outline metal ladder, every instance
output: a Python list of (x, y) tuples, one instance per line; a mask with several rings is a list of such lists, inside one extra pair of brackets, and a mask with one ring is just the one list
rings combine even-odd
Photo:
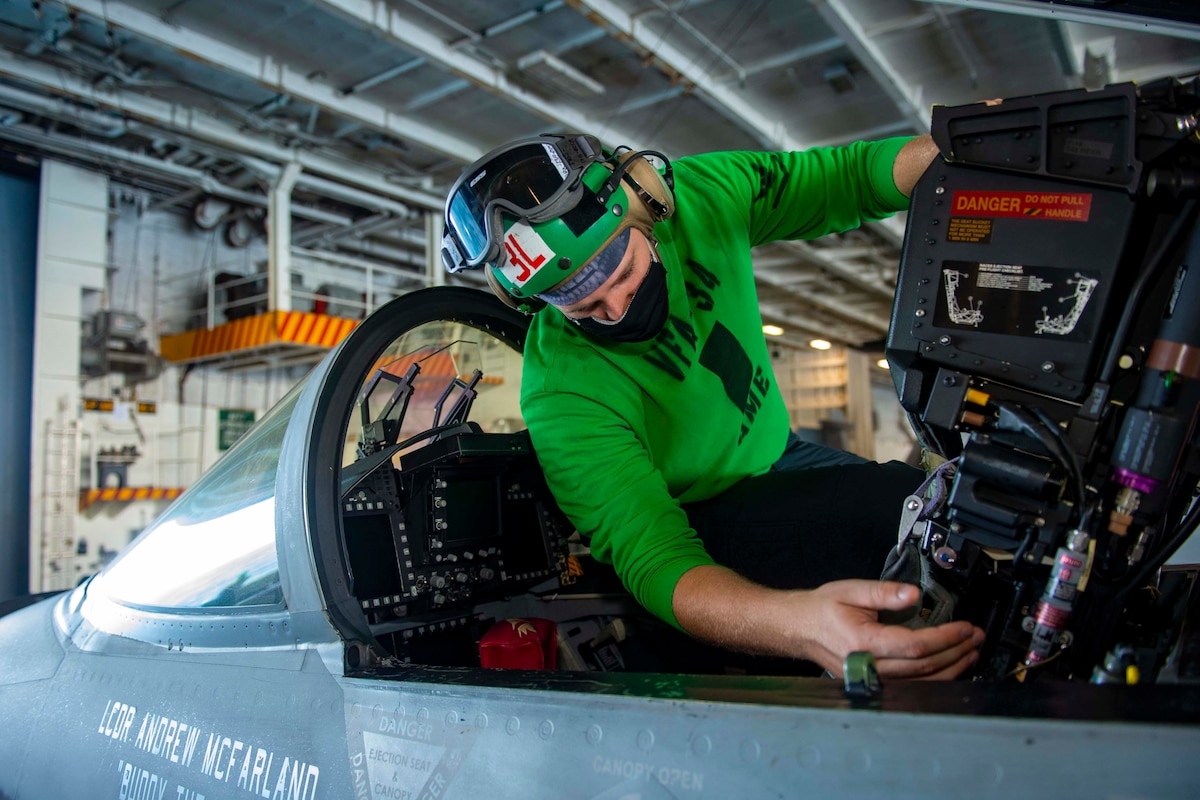
[(80, 425), (77, 420), (57, 424), (47, 420), (44, 444), (42, 520), (41, 533), (41, 592), (72, 588), (76, 581), (76, 564), (75, 520), (79, 503), (79, 473)]

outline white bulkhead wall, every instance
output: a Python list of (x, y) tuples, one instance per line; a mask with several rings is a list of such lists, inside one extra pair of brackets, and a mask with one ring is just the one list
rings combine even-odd
[[(79, 495), (90, 488), (103, 488), (94, 457), (101, 448), (135, 447), (139, 455), (127, 468), (126, 487), (186, 488), (223, 453), (218, 448), (218, 416), (221, 409), (251, 410), (258, 420), (311, 368), (306, 365), (228, 373), (212, 367), (187, 368), (167, 364), (158, 378), (131, 386), (120, 373), (88, 379), (80, 370), (82, 324), (100, 309), (136, 314), (146, 323), (143, 333), (152, 351), (158, 352), (158, 335), (181, 331), (184, 318), (203, 305), (212, 273), (221, 270), (249, 275), (261, 270), (266, 257), (266, 240), (256, 240), (245, 248), (231, 249), (217, 231), (201, 231), (192, 224), (186, 209), (155, 210), (133, 191), (110, 182), (100, 174), (49, 160), (43, 162), (39, 215), (30, 488), (30, 592), (69, 588), (104, 565), (167, 506), (170, 500), (100, 501), (80, 510)], [(84, 411), (84, 398), (115, 400), (113, 411)], [(155, 413), (137, 413), (137, 401), (155, 404)]]
[[(84, 289), (102, 290), (105, 281), (108, 198), (108, 180), (104, 176), (58, 162), (43, 161), (40, 188), (33, 378), (30, 529), (30, 590), (36, 592), (64, 588), (75, 584), (68, 564), (53, 570), (48, 562), (73, 551), (71, 477), (56, 468), (59, 480), (46, 484), (48, 444), (69, 445), (67, 430), (77, 417), (80, 400), (81, 297)], [(55, 451), (49, 453), (51, 465), (59, 459)]]

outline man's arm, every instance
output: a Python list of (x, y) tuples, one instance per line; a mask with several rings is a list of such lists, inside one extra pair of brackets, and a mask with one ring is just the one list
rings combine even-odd
[(983, 632), (964, 621), (916, 630), (878, 623), (877, 611), (910, 608), (920, 597), (916, 587), (891, 581), (837, 580), (812, 590), (776, 590), (760, 586), (720, 566), (698, 566), (685, 573), (676, 586), (672, 604), (678, 622), (691, 635), (726, 648), (757, 654), (782, 656), (812, 661), (840, 677), (845, 656), (854, 651), (869, 651), (875, 656), (880, 677), (943, 679), (956, 677), (976, 662), (975, 648), (983, 642)]
[(893, 180), (898, 190), (907, 197), (911, 197), (911, 193), (915, 184), (938, 153), (938, 148), (929, 135), (924, 135), (910, 141), (899, 151), (893, 164)]

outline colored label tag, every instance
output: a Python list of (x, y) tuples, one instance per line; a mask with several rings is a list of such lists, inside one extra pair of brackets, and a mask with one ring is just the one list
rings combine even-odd
[(1025, 218), (1061, 221), (1087, 222), (1090, 216), (1092, 193), (1053, 193), (981, 191), (954, 191), (951, 212), (956, 216)]
[(555, 254), (541, 236), (527, 223), (519, 222), (509, 229), (503, 240), (505, 252), (500, 268), (507, 279), (517, 286), (521, 286), (528, 282), (539, 269), (554, 258)]

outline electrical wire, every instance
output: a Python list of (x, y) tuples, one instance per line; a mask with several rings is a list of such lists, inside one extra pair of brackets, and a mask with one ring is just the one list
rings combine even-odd
[[(996, 406), (1016, 423), (1018, 432), (1026, 433), (1039, 442), (1052, 458), (1067, 470), (1072, 486), (1072, 493), (1076, 495), (1072, 513), (1072, 524), (1078, 524), (1083, 520), (1086, 497), (1086, 490), (1081, 471), (1077, 461), (1067, 445), (1061, 429), (1039, 409), (1031, 413), (1018, 404), (997, 402)], [(1003, 425), (998, 425), (999, 429), (1004, 430)]]
[(1191, 508), (1168, 537), (1155, 556), (1149, 559), (1137, 569), (1122, 588), (1117, 592), (1116, 597), (1121, 598), (1131, 591), (1144, 585), (1149, 576), (1158, 570), (1174, 552), (1192, 533), (1200, 522), (1200, 502), (1194, 502)]
[(1037, 532), (1036, 528), (1030, 527), (1018, 548), (1015, 552), (1013, 558), (1014, 569), (1018, 565), (1023, 563), (1023, 559), (1025, 555), (1029, 550), (1037, 536)]
[(1007, 678), (1012, 677), (1022, 673), (1027, 673), (1033, 670), (1042, 668), (1054, 661), (1066, 652), (1070, 646), (1063, 646), (1053, 655), (1039, 662), (1032, 664), (1021, 663), (1002, 677)]
[(1067, 441), (1061, 427), (1050, 418), (1041, 408), (1032, 410), (1034, 414), (1059, 447), (1059, 457), (1067, 468), (1073, 482), (1079, 514), (1079, 527), (1084, 528), (1091, 515), (1091, 510), (1087, 505), (1086, 485), (1078, 462)]

